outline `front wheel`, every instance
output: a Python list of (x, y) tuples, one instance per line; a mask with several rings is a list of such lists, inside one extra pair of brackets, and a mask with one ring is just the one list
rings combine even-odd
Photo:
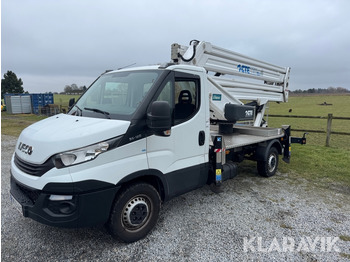
[(107, 226), (112, 236), (117, 239), (127, 242), (133, 242), (144, 238), (154, 227), (158, 219), (161, 203), (159, 195), (156, 189), (152, 185), (145, 183), (136, 183), (128, 186), (118, 194), (111, 212), (110, 219)]
[(277, 149), (275, 147), (271, 147), (268, 152), (265, 159), (263, 160), (259, 160), (257, 163), (257, 167), (259, 175), (266, 177), (270, 177), (274, 175), (276, 173), (278, 166), (279, 161), (279, 157)]

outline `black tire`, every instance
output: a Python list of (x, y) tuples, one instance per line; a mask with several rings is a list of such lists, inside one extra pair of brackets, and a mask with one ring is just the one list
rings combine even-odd
[(274, 175), (275, 175), (276, 172), (278, 167), (279, 161), (279, 155), (277, 150), (275, 147), (271, 147), (266, 155), (266, 159), (257, 161), (257, 168), (259, 175), (266, 177), (270, 177)]
[(161, 199), (156, 189), (152, 185), (145, 183), (136, 183), (128, 186), (121, 191), (116, 198), (111, 212), (110, 219), (107, 225), (108, 230), (113, 237), (124, 242), (135, 242), (145, 237), (153, 228), (157, 222), (161, 205)]

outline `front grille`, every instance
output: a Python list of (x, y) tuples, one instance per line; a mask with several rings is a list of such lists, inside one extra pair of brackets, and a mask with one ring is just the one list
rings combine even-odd
[(54, 167), (54, 163), (53, 162), (51, 159), (48, 159), (45, 163), (41, 164), (33, 164), (25, 161), (21, 159), (15, 153), (14, 161), (15, 165), (22, 171), (27, 174), (40, 177), (41, 176)]

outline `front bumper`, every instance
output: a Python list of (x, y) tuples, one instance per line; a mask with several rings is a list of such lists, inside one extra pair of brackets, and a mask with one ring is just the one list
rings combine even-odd
[(86, 181), (75, 183), (61, 183), (49, 184), (41, 190), (32, 189), (18, 182), (11, 174), (11, 187), (10, 192), (13, 198), (21, 205), (23, 216), (31, 218), (36, 221), (51, 226), (73, 228), (91, 226), (107, 222), (110, 214), (110, 212), (116, 193), (120, 188), (110, 184), (98, 181)]

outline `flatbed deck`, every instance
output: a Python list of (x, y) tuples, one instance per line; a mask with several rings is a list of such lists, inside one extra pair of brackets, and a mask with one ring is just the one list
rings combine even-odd
[(225, 148), (227, 149), (231, 149), (254, 144), (259, 143), (273, 139), (283, 137), (284, 135), (282, 128), (267, 128), (263, 127), (243, 126), (233, 126), (233, 134), (219, 134), (218, 130), (218, 126), (214, 125), (215, 126), (211, 126), (211, 135), (212, 137), (220, 135), (224, 138)]

